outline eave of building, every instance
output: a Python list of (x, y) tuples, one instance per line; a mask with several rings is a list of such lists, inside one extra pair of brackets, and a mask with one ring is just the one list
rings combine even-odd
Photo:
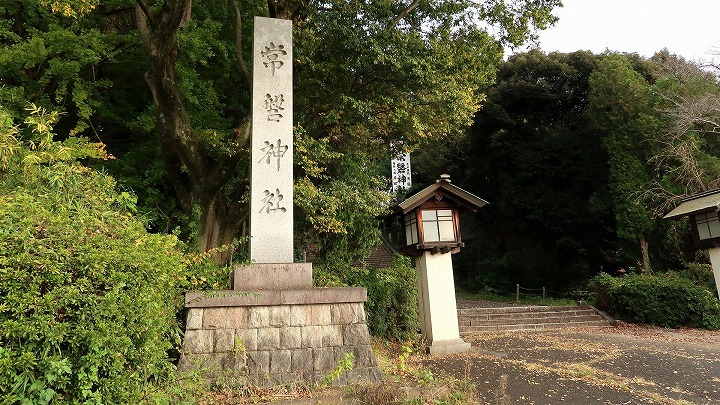
[(716, 189), (689, 197), (682, 200), (681, 204), (662, 218), (667, 219), (673, 219), (685, 216), (689, 216), (698, 213), (706, 212), (720, 209), (720, 189)]
[(433, 197), (438, 190), (443, 190), (452, 196), (457, 198), (457, 202), (466, 208), (473, 211), (488, 204), (488, 202), (477, 196), (452, 184), (446, 180), (440, 180), (415, 194), (397, 205), (396, 210), (405, 214), (411, 211), (424, 202)]

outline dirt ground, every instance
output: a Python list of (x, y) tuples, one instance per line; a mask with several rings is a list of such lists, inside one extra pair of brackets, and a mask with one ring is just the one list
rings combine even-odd
[(469, 354), (440, 358), (422, 358), (421, 364), (436, 373), (447, 373), (457, 378), (468, 378), (475, 383), (481, 403), (496, 404), (720, 404), (720, 332), (650, 328), (630, 325), (615, 327), (555, 330), (549, 331), (483, 333), (465, 339), (474, 345)]
[[(543, 405), (564, 404), (580, 405), (591, 404), (615, 405), (646, 404), (720, 404), (720, 332), (693, 330), (676, 330), (621, 324), (616, 327), (567, 329), (539, 331), (482, 333), (464, 338), (473, 344), (471, 351), (466, 354), (443, 357), (414, 356), (409, 359), (410, 366), (418, 370), (428, 369), (441, 381), (460, 380), (474, 385), (477, 403), (490, 405), (533, 404)], [(272, 404), (310, 405), (315, 404), (359, 404), (370, 403), (351, 394), (352, 388), (346, 387), (310, 393), (302, 398), (297, 396), (278, 402), (276, 397)], [(417, 381), (389, 374), (386, 383), (374, 389), (409, 390), (415, 398), (422, 397), (428, 389), (437, 390), (436, 386), (418, 386)], [(437, 400), (416, 400), (411, 403), (437, 403)], [(383, 353), (385, 358), (393, 363), (393, 353)], [(239, 403), (233, 400), (221, 403)]]

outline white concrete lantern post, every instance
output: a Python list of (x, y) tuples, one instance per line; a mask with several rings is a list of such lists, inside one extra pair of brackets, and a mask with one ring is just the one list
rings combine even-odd
[(708, 249), (718, 294), (720, 298), (720, 219), (717, 214), (720, 209), (720, 189), (699, 194), (683, 199), (680, 205), (665, 216), (664, 219), (675, 219), (688, 216), (690, 219), (690, 224), (694, 237), (697, 248)]
[(396, 214), (401, 217), (404, 225), (405, 245), (401, 250), (405, 254), (415, 258), (422, 336), (429, 345), (428, 350), (431, 355), (445, 355), (466, 352), (471, 346), (460, 338), (459, 333), (451, 254), (457, 253), (464, 245), (461, 237), (458, 212), (468, 210), (474, 211), (488, 203), (484, 200), (462, 189), (451, 184), (449, 176), (443, 175), (436, 183), (420, 191), (395, 207)]

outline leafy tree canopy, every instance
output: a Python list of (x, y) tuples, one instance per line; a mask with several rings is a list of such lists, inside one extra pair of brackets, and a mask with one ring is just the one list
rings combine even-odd
[(660, 219), (679, 195), (708, 189), (717, 181), (717, 144), (713, 135), (718, 87), (715, 78), (692, 64), (662, 51), (648, 61), (636, 55), (614, 54), (593, 55), (586, 52), (544, 54), (537, 50), (513, 56), (498, 69), (497, 83), (482, 89), (488, 96), (464, 139), (434, 143), (415, 154), (413, 162), (420, 178), (428, 181), (447, 169), (457, 183), (492, 203), (476, 214), (474, 223), (464, 225), (463, 237), (476, 247), (459, 253), (457, 263), (462, 279), (473, 289), (489, 285), (508, 291), (513, 283), (562, 289), (599, 271), (650, 271), (683, 266), (683, 261), (693, 257), (685, 232)]
[[(195, 216), (197, 247), (202, 251), (233, 241), (247, 219), (247, 185), (249, 117), (249, 58), (253, 15), (269, 15), (293, 20), (296, 42), (296, 122), (298, 129), (298, 199), (300, 227), (316, 237), (325, 235), (352, 250), (354, 240), (372, 240), (348, 236), (366, 235), (383, 201), (378, 191), (386, 181), (376, 165), (387, 160), (390, 141), (401, 140), (410, 149), (423, 140), (448, 137), (468, 123), (483, 97), (477, 88), (492, 81), (494, 66), (501, 60), (501, 43), (520, 44), (554, 21), (551, 11), (560, 1), (525, 0), (508, 3), (499, 0), (391, 1), (262, 1), (244, 2), (208, 0), (127, 1), (22, 0), (0, 7), (3, 16), (0, 57), (0, 76), (5, 84), (0, 91), (0, 101), (18, 116), (27, 100), (63, 113), (57, 128), (60, 137), (83, 135), (106, 143), (110, 152), (121, 158), (109, 168), (138, 188), (141, 208), (152, 211), (156, 229), (173, 229), (180, 219)], [(147, 161), (162, 158), (163, 178)], [(327, 199), (321, 207), (308, 203), (316, 197)], [(173, 192), (175, 200), (162, 197)]]

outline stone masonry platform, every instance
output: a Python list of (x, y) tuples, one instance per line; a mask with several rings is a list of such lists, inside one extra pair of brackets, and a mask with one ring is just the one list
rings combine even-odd
[(251, 383), (265, 386), (297, 381), (319, 382), (348, 354), (354, 355), (354, 369), (344, 373), (339, 383), (362, 380), (378, 381), (381, 377), (370, 343), (363, 304), (368, 297), (365, 288), (305, 288), (301, 289), (240, 291), (230, 290), (186, 293), (187, 323), (179, 366), (180, 370), (197, 369), (209, 380), (223, 376), (244, 379)]

